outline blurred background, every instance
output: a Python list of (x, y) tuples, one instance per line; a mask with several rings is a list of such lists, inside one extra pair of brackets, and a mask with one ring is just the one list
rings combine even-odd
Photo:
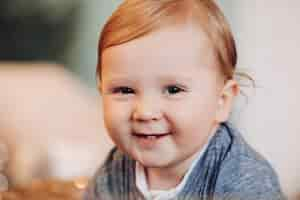
[[(11, 188), (26, 187), (31, 183), (33, 190), (47, 190), (56, 191), (52, 186), (59, 184), (69, 188), (82, 189), (82, 177), (89, 178), (104, 159), (112, 144), (106, 134), (102, 119), (101, 99), (96, 89), (95, 72), (98, 39), (101, 28), (108, 17), (121, 0), (26, 0), (1, 0), (0, 5), (0, 153), (0, 192)], [(299, 61), (300, 43), (300, 2), (296, 0), (232, 1), (218, 0), (230, 22), (237, 42), (239, 57), (238, 67), (248, 70), (255, 80), (258, 87), (254, 90), (246, 90), (248, 98), (240, 97), (232, 114), (232, 120), (241, 130), (250, 143), (269, 159), (278, 173), (285, 192), (291, 200), (300, 199), (300, 146), (298, 145), (300, 128), (298, 121), (300, 110), (298, 103), (300, 99)], [(60, 180), (61, 182), (47, 182), (45, 187), (33, 182), (40, 179)]]

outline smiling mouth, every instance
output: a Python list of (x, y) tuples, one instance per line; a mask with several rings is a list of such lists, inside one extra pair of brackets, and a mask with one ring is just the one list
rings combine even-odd
[(133, 133), (133, 135), (139, 138), (150, 139), (155, 139), (164, 137), (169, 135), (172, 133), (167, 133), (159, 134), (155, 133), (151, 134), (137, 133)]

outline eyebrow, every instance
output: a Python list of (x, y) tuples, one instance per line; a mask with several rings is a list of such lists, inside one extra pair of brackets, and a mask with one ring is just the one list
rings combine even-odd
[(132, 84), (137, 82), (136, 81), (129, 77), (125, 76), (117, 76), (107, 79), (103, 78), (102, 81), (107, 83), (110, 84), (118, 84), (122, 83), (123, 85), (123, 83), (130, 84), (128, 83)]
[[(168, 82), (168, 81), (173, 82), (178, 82), (176, 81), (183, 82), (189, 82), (194, 81), (192, 77), (179, 75), (180, 76), (174, 75), (166, 75), (168, 76), (162, 75), (164, 76), (160, 76), (156, 77), (156, 79), (157, 81)], [(118, 76), (118, 75), (113, 77), (105, 80), (104, 76), (102, 80), (112, 84), (116, 83), (125, 82), (131, 83), (135, 83), (138, 81), (134, 80), (134, 77), (126, 76)]]
[(183, 81), (191, 81), (194, 79), (191, 77), (179, 75), (179, 76), (174, 75), (176, 76), (172, 75), (168, 75), (167, 77), (161, 77), (161, 80), (178, 81), (176, 80)]

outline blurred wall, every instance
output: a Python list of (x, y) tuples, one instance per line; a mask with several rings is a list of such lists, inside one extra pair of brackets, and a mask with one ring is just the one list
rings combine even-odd
[(65, 63), (64, 56), (72, 39), (80, 5), (80, 0), (62, 0), (58, 1), (48, 0), (0, 0), (0, 44), (0, 61), (47, 61)]
[(298, 120), (300, 109), (298, 102), (300, 101), (300, 82), (299, 78), (300, 68), (299, 51), (300, 53), (300, 28), (299, 24), (300, 16), (300, 1), (296, 0), (288, 0), (284, 1), (276, 0), (254, 0), (250, 1), (235, 1), (234, 8), (235, 23), (233, 27), (236, 35), (239, 53), (239, 66), (246, 67), (252, 71), (258, 87), (250, 96), (248, 105), (239, 108), (235, 111), (238, 117), (235, 119), (250, 142), (271, 161), (274, 166), (279, 173), (284, 190), (289, 194), (290, 199), (294, 199), (300, 192), (300, 149), (299, 140), (300, 124)]
[(82, 6), (80, 10), (80, 19), (79, 19), (75, 37), (75, 42), (70, 46), (70, 50), (67, 56), (68, 64), (72, 69), (75, 72), (80, 75), (81, 79), (85, 81), (90, 87), (94, 88), (96, 87), (95, 76), (95, 71), (97, 60), (97, 53), (98, 41), (101, 29), (104, 24), (106, 20), (111, 14), (113, 10), (123, 0), (91, 0), (82, 2)]

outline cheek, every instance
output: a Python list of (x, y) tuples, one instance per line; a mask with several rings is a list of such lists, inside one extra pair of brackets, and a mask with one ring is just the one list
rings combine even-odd
[(202, 121), (209, 121), (213, 119), (217, 110), (217, 95), (214, 95), (205, 93), (201, 93), (201, 94), (192, 95), (181, 102), (177, 102), (177, 103), (169, 107), (173, 110), (175, 118), (178, 118), (178, 120), (182, 120), (188, 122), (198, 124)]
[(185, 103), (178, 104), (171, 108), (172, 110), (172, 117), (170, 117), (170, 122), (171, 120), (173, 126), (178, 134), (178, 137), (183, 138), (181, 141), (185, 143), (195, 140), (204, 141), (210, 133), (212, 128), (215, 124), (216, 108), (216, 98), (203, 98), (197, 97), (199, 98), (194, 98), (190, 100), (185, 101)]
[(103, 98), (103, 105), (104, 123), (108, 133), (113, 142), (120, 148), (123, 149), (125, 144), (125, 146), (129, 143), (128, 139), (128, 134), (127, 134), (130, 130), (129, 115), (130, 117), (128, 106), (124, 106), (122, 103), (113, 101), (113, 100), (105, 98)]
[(103, 98), (103, 107), (104, 121), (107, 128), (109, 132), (114, 132), (119, 129), (124, 129), (124, 127), (127, 127), (130, 119), (130, 105), (127, 104), (129, 103), (119, 102), (109, 98)]
[(107, 97), (106, 99), (104, 96), (103, 101), (103, 109), (104, 115), (105, 117), (110, 119), (111, 120), (119, 120), (123, 118), (124, 118), (130, 114), (129, 109), (130, 106), (125, 102), (120, 102), (112, 98)]

